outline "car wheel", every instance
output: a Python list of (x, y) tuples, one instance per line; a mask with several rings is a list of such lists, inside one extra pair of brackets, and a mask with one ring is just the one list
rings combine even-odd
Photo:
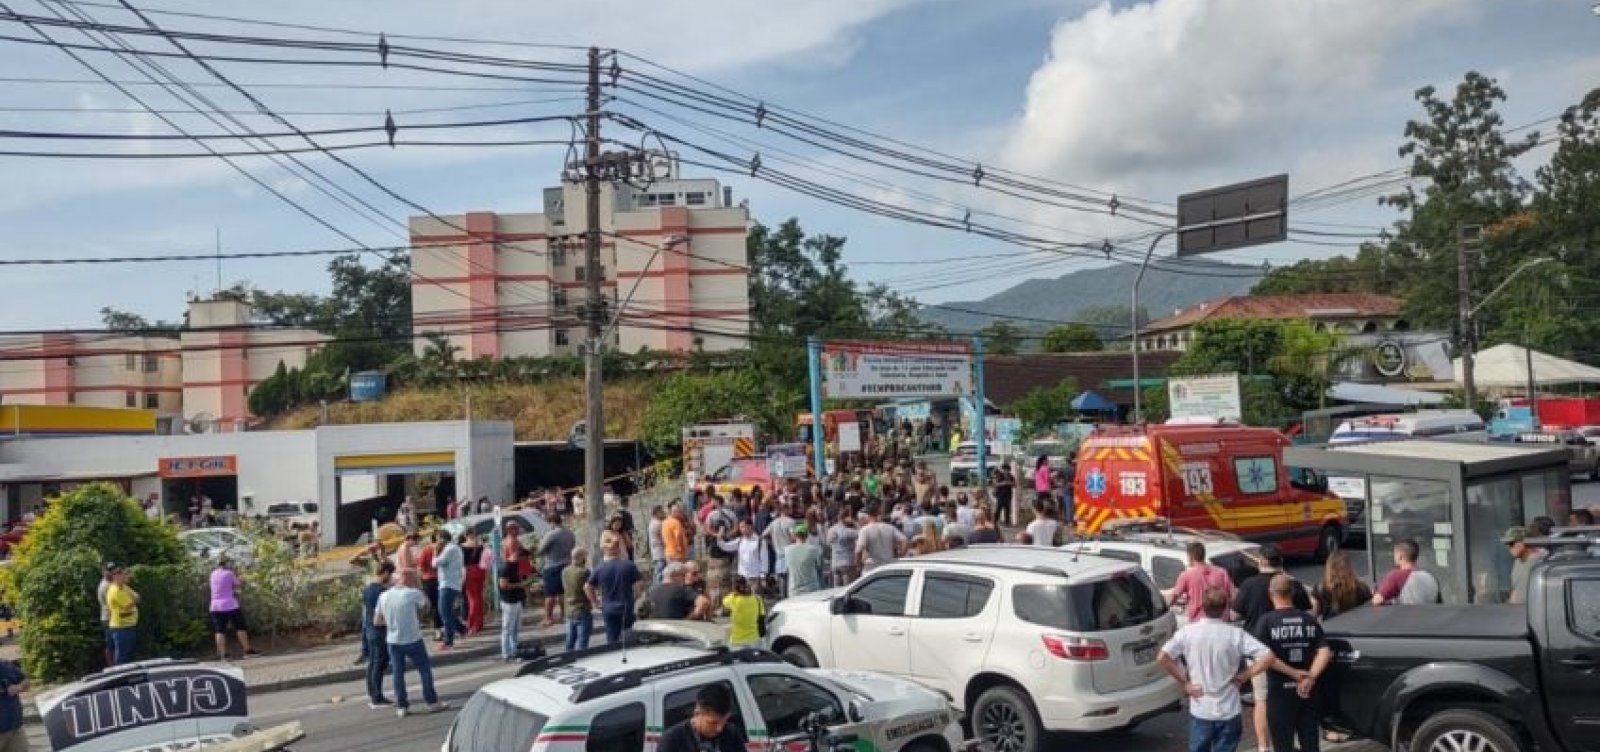
[(1001, 685), (986, 690), (979, 696), (972, 709), (973, 736), (988, 749), (997, 752), (1035, 752), (1041, 747), (1042, 725), (1030, 701), (1022, 691), (1013, 686)]
[(1318, 562), (1325, 562), (1333, 551), (1337, 550), (1342, 543), (1342, 536), (1339, 526), (1335, 524), (1324, 525), (1319, 534), (1318, 543), (1315, 556)]
[(1521, 747), (1516, 733), (1507, 722), (1495, 716), (1476, 710), (1449, 710), (1433, 714), (1419, 726), (1409, 748), (1418, 752), (1520, 752)]
[(803, 668), (818, 668), (818, 662), (813, 652), (805, 645), (797, 643), (787, 646), (780, 651), (780, 656), (790, 664)]

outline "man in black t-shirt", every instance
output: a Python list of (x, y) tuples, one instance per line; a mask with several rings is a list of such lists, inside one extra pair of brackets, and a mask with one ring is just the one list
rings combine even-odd
[(683, 563), (673, 562), (668, 564), (664, 572), (664, 581), (650, 587), (646, 595), (650, 609), (650, 618), (678, 620), (689, 619), (709, 619), (710, 602), (686, 584), (686, 567)]
[(709, 684), (699, 690), (692, 717), (667, 729), (656, 745), (656, 752), (744, 752), (747, 741), (746, 733), (738, 724), (729, 722), (733, 712), (734, 697), (725, 684)]
[[(1283, 558), (1276, 546), (1269, 543), (1261, 546), (1252, 556), (1260, 572), (1241, 583), (1232, 604), (1232, 610), (1237, 614), (1244, 629), (1253, 634), (1261, 617), (1274, 609), (1269, 593), (1269, 582), (1282, 571)], [(1263, 740), (1262, 749), (1272, 749), (1263, 742), (1270, 735), (1264, 701), (1268, 671), (1253, 678), (1252, 691), (1255, 704), (1252, 719), (1257, 738)], [(1292, 604), (1295, 608), (1309, 612), (1313, 606), (1304, 586), (1291, 578)], [(1274, 752), (1293, 752), (1293, 750), (1274, 750)]]
[[(1276, 662), (1269, 675), (1267, 696), (1264, 701), (1273, 751), (1278, 752), (1294, 752), (1297, 740), (1300, 752), (1319, 752), (1321, 711), (1316, 692), (1316, 683), (1329, 664), (1331, 653), (1319, 622), (1306, 611), (1293, 605), (1296, 582), (1286, 574), (1276, 574), (1269, 583), (1269, 596), (1275, 609), (1257, 619), (1252, 634), (1273, 652)], [(1256, 697), (1258, 707), (1263, 704), (1263, 698)]]
[(509, 546), (504, 552), (497, 579), (497, 588), (501, 607), (502, 619), (500, 636), (502, 661), (511, 662), (521, 657), (519, 648), (521, 615), (526, 598), (526, 586), (522, 574), (523, 549)]

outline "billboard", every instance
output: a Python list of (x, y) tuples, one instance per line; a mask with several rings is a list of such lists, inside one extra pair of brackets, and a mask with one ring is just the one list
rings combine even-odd
[(1211, 253), (1268, 243), (1281, 242), (1287, 240), (1288, 175), (1277, 176), (1181, 195), (1178, 202), (1178, 244), (1176, 255), (1182, 257)]
[(957, 342), (915, 342), (832, 341), (823, 343), (820, 354), (823, 377), (823, 397), (829, 399), (930, 398), (968, 395), (974, 393), (973, 358), (969, 344)]
[(1168, 391), (1171, 419), (1224, 419), (1242, 421), (1242, 406), (1238, 373), (1216, 375), (1187, 377), (1172, 377), (1168, 379)]

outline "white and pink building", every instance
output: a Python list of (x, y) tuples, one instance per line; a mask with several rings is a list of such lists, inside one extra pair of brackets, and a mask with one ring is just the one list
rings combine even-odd
[[(586, 283), (582, 240), (585, 200), (582, 184), (570, 183), (545, 190), (543, 213), (500, 214), (480, 211), (445, 218), (415, 217), (411, 220), (412, 311), (416, 352), (426, 349), (428, 333), (444, 334), (457, 349), (457, 358), (575, 355), (585, 335), (582, 315)], [(602, 292), (610, 301), (608, 313), (622, 307), (622, 317), (609, 345), (621, 351), (714, 351), (747, 348), (750, 322), (746, 261), (747, 207), (732, 205), (731, 192), (710, 179), (669, 179), (643, 189), (606, 185), (601, 193)]]
[(299, 368), (329, 337), (307, 329), (264, 328), (253, 324), (249, 305), (233, 300), (192, 300), (185, 327), (171, 334), (139, 334), (117, 335), (77, 333), (10, 335), (0, 338), (0, 404), (73, 405), (153, 409), (162, 417), (209, 423), (207, 430), (230, 431), (251, 418), (247, 405), (249, 389), (274, 373), (280, 361), (288, 368)]

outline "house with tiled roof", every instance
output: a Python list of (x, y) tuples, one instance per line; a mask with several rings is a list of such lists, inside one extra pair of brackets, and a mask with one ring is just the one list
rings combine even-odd
[(1193, 329), (1202, 322), (1232, 319), (1302, 320), (1311, 323), (1317, 330), (1343, 334), (1373, 334), (1409, 331), (1409, 323), (1403, 318), (1400, 298), (1368, 293), (1321, 293), (1293, 295), (1233, 296), (1209, 300), (1175, 312), (1170, 316), (1150, 322), (1141, 328), (1139, 340), (1141, 352), (1185, 352), (1192, 340)]

